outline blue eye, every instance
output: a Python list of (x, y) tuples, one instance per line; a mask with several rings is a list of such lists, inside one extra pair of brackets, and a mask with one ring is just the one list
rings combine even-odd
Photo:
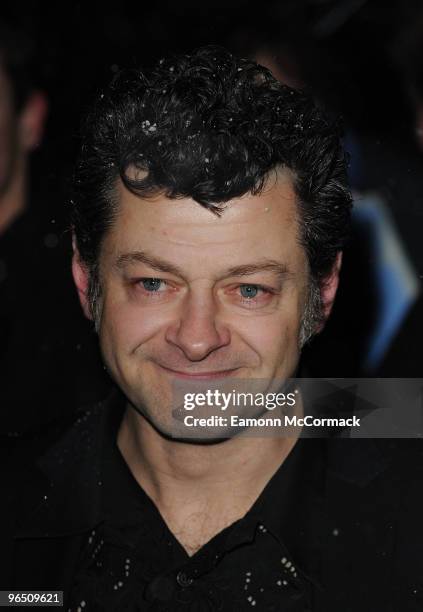
[(259, 291), (259, 287), (255, 285), (242, 285), (240, 286), (241, 296), (244, 298), (251, 299), (257, 297), (258, 291)]
[(159, 279), (151, 278), (146, 278), (141, 281), (143, 286), (146, 291), (153, 292), (158, 292), (161, 287), (161, 283), (163, 282)]

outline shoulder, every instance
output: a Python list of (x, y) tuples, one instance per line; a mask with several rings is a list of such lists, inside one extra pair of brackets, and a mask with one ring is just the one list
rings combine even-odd
[(0, 485), (5, 496), (6, 503), (19, 505), (31, 502), (31, 495), (35, 498), (39, 497), (39, 491), (46, 487), (46, 483), (60, 483), (73, 480), (86, 472), (100, 460), (102, 445), (111, 416), (116, 413), (116, 405), (121, 403), (121, 398), (114, 392), (110, 397), (103, 401), (81, 408), (70, 417), (43, 429), (30, 436), (23, 436), (15, 441), (13, 450), (3, 463), (0, 473)]
[[(423, 441), (418, 439), (340, 439), (329, 441), (326, 497), (325, 582), (336, 601), (337, 609), (369, 609), (415, 610), (423, 608), (423, 531), (420, 526), (423, 513)], [(420, 593), (421, 600), (416, 599)]]
[(3, 471), (10, 476), (19, 471), (24, 470), (26, 466), (34, 464), (57, 445), (63, 444), (72, 437), (77, 437), (82, 430), (89, 431), (95, 431), (96, 427), (100, 423), (102, 414), (104, 410), (104, 403), (100, 402), (92, 406), (86, 406), (80, 409), (71, 416), (49, 425), (29, 435), (22, 435), (14, 441), (6, 461), (7, 468)]

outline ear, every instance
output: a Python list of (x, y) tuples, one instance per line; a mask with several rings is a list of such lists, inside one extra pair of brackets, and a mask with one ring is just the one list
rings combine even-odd
[(77, 247), (75, 238), (74, 236), (73, 243), (72, 274), (77, 290), (80, 303), (85, 316), (92, 321), (93, 319), (88, 298), (89, 274), (87, 267), (82, 261)]
[(48, 108), (48, 104), (47, 99), (44, 93), (40, 91), (34, 91), (29, 97), (19, 117), (19, 133), (22, 150), (28, 152), (36, 148), (41, 142), (43, 137), (45, 124)]
[(327, 320), (331, 312), (334, 303), (339, 281), (339, 276), (342, 263), (342, 252), (338, 252), (331, 271), (328, 275), (322, 282), (320, 290), (322, 303), (323, 320), (319, 325), (316, 331), (318, 333), (322, 331)]

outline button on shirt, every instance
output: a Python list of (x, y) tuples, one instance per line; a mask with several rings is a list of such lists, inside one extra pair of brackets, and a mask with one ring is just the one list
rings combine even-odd
[(88, 534), (80, 557), (70, 597), (70, 610), (75, 611), (199, 611), (231, 611), (255, 610), (294, 612), (312, 609), (313, 593), (319, 586), (318, 572), (321, 544), (316, 537), (315, 525), (320, 513), (323, 479), (319, 448), (320, 440), (299, 440), (288, 457), (269, 482), (256, 502), (244, 517), (222, 531), (190, 557), (168, 528), (154, 504), (133, 477), (116, 444), (117, 431), (122, 416), (121, 412), (110, 420), (103, 459), (102, 493), (103, 521)]

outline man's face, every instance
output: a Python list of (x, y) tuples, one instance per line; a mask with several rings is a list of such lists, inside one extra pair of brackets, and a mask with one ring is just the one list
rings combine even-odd
[(211, 380), (215, 383), (227, 376), (244, 379), (283, 379), (293, 375), (299, 359), (299, 333), (310, 281), (306, 254), (298, 239), (299, 231), (295, 198), (290, 177), (282, 173), (260, 196), (247, 195), (229, 202), (220, 218), (190, 199), (172, 200), (162, 196), (146, 202), (131, 194), (120, 184), (118, 188), (119, 212), (114, 225), (104, 238), (100, 258), (101, 297), (99, 331), (102, 352), (109, 371), (131, 402), (161, 430), (166, 431), (167, 407), (173, 381)]

